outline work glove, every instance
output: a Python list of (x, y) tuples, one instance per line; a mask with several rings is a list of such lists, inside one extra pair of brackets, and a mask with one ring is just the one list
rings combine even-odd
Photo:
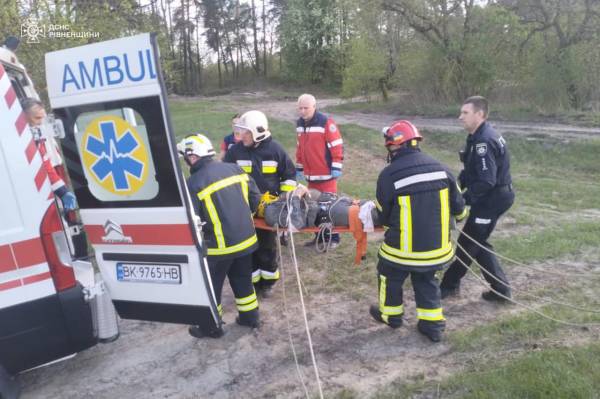
[(332, 170), (331, 174), (334, 179), (337, 179), (341, 177), (342, 175), (342, 171), (340, 170)]
[(65, 191), (65, 192), (60, 198), (64, 208), (67, 211), (75, 210), (78, 206), (77, 201), (75, 195), (71, 192), (69, 191)]
[(306, 181), (305, 175), (304, 175), (303, 171), (296, 170), (296, 181)]

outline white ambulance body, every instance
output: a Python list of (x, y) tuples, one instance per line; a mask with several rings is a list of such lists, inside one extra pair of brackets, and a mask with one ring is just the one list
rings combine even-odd
[[(118, 313), (122, 318), (188, 324), (221, 326), (222, 321), (217, 310), (198, 225), (180, 167), (170, 124), (155, 35), (145, 34), (46, 54), (46, 73), (50, 103), (55, 116), (64, 126), (65, 135), (61, 143), (64, 161), (79, 205), (82, 222), (94, 252), (96, 263)], [(43, 169), (8, 74), (0, 69), (0, 199), (0, 366), (14, 373), (75, 353), (97, 342), (89, 305), (83, 296), (84, 288), (74, 272), (61, 222)]]
[(2, 190), (0, 194), (0, 368), (12, 374), (76, 353), (96, 343), (89, 304), (84, 299), (83, 286), (76, 280), (65, 234), (45, 169), (20, 105), (19, 98), (37, 96), (25, 71), (12, 52), (0, 47), (0, 186)]

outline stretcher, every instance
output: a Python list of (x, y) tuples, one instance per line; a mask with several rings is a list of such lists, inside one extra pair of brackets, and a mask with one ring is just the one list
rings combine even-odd
[[(365, 259), (367, 251), (367, 232), (363, 232), (363, 226), (357, 216), (358, 212), (358, 207), (350, 207), (351, 216), (349, 219), (349, 226), (334, 226), (331, 232), (338, 233), (350, 233), (352, 234), (356, 244), (354, 262), (355, 265), (360, 265), (362, 260)], [(278, 227), (268, 226), (263, 218), (254, 217), (255, 228), (263, 230), (276, 231)], [(316, 227), (306, 227), (299, 230), (297, 232), (306, 233), (318, 233), (321, 228), (314, 226)], [(383, 231), (383, 227), (375, 227), (375, 231)], [(279, 227), (279, 231), (288, 231), (288, 228)], [(356, 216), (352, 217), (355, 212)]]

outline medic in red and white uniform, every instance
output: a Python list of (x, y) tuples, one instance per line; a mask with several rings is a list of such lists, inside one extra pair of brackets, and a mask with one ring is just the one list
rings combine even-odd
[(297, 140), (296, 160), (297, 180), (302, 179), (308, 181), (308, 187), (324, 192), (337, 193), (337, 179), (342, 176), (343, 156), (343, 142), (341, 133), (333, 120), (320, 112), (316, 111), (316, 101), (313, 95), (303, 93), (298, 100), (298, 109), (300, 116), (296, 124)]

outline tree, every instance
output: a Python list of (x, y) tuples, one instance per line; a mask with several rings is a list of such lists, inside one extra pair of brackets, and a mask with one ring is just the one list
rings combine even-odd
[(466, 58), (467, 50), (473, 35), (480, 28), (474, 24), (473, 14), (475, 9), (481, 7), (475, 4), (475, 0), (426, 0), (422, 1), (410, 0), (383, 0), (383, 9), (396, 12), (403, 17), (407, 24), (419, 34), (440, 53), (450, 75), (446, 77), (441, 77), (440, 82), (451, 82), (451, 92), (447, 93), (442, 87), (439, 93), (444, 93), (452, 99), (461, 99), (473, 93), (468, 77)]
[(283, 12), (280, 31), (280, 39), (282, 50), (282, 54), (288, 77), (294, 80), (318, 83), (325, 80), (339, 82), (341, 73), (341, 69), (337, 57), (340, 50), (338, 43), (339, 32), (336, 23), (336, 3), (328, 0), (289, 0)]
[(358, 95), (362, 95), (369, 99), (369, 94), (381, 88), (385, 98), (386, 91), (382, 89), (382, 81), (386, 76), (386, 62), (385, 55), (374, 41), (362, 37), (352, 39), (348, 56), (349, 60), (347, 67), (344, 69), (342, 89), (343, 97), (352, 97)]
[(600, 31), (600, 2), (596, 0), (505, 0), (500, 3), (517, 14), (522, 24), (527, 27), (528, 33), (520, 48), (522, 52), (534, 37), (541, 35), (546, 46), (545, 53), (547, 62), (556, 68), (564, 86), (568, 97), (569, 105), (574, 108), (581, 108), (584, 102), (581, 94), (582, 90), (577, 81), (578, 67), (574, 54), (576, 46), (590, 41), (597, 38)]

